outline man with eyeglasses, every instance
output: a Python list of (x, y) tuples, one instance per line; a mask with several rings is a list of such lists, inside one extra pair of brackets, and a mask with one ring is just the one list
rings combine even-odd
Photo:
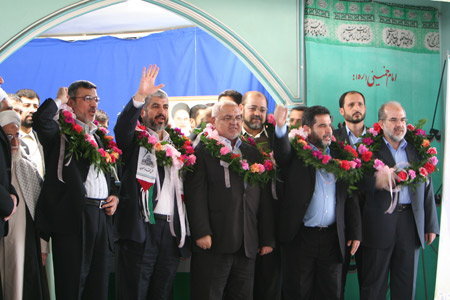
[(82, 80), (74, 82), (67, 88), (63, 87), (59, 89), (55, 100), (47, 99), (33, 115), (33, 125), (44, 148), (46, 174), (42, 190), (36, 208), (36, 222), (40, 230), (52, 238), (52, 243), (56, 297), (60, 299), (107, 299), (108, 291), (109, 273), (113, 250), (113, 236), (112, 217), (116, 211), (119, 201), (110, 173), (96, 168), (90, 157), (76, 155), (68, 151), (71, 147), (78, 147), (81, 142), (72, 135), (62, 134), (59, 123), (53, 119), (60, 109), (72, 110), (75, 121), (86, 137), (92, 138), (101, 149), (104, 145), (96, 134), (97, 126), (93, 123), (99, 99), (96, 87), (92, 82)]
[[(210, 152), (205, 144), (201, 141), (196, 148), (196, 155), (197, 159), (193, 172), (187, 172), (184, 186), (185, 192), (185, 199), (193, 243), (193, 251), (191, 263), (191, 299), (202, 300), (245, 299), (253, 299), (253, 283), (256, 255), (265, 255), (271, 252), (274, 246), (274, 228), (268, 186), (262, 187), (258, 185), (244, 182), (244, 177), (235, 172), (225, 163)], [(211, 122), (215, 129), (210, 135), (219, 141), (224, 149), (247, 160), (249, 165), (260, 160), (260, 155), (255, 147), (241, 141), (240, 137), (242, 122), (242, 116), (237, 104), (231, 101), (226, 100), (217, 103), (213, 106)]]
[[(362, 216), (363, 231), (362, 280), (360, 284), (360, 299), (386, 299), (389, 279), (390, 299), (415, 299), (415, 285), (420, 247), (431, 244), (439, 232), (438, 221), (431, 178), (425, 182), (417, 184), (413, 187), (404, 186), (397, 192), (398, 204), (392, 213), (385, 213), (392, 200), (390, 191), (388, 178), (367, 176), (361, 186), (365, 199), (365, 204)], [(392, 101), (384, 104), (380, 107), (378, 114), (379, 124), (383, 131), (383, 139), (378, 150), (374, 153), (374, 157), (382, 161), (390, 168), (416, 162), (421, 159), (415, 147), (404, 139), (407, 129), (406, 113), (400, 103)]]

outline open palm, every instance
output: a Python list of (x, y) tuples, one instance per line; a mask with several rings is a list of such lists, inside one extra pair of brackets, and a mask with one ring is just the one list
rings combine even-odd
[(135, 96), (135, 100), (138, 101), (143, 102), (147, 96), (152, 94), (162, 87), (164, 87), (164, 83), (157, 86), (155, 86), (155, 81), (159, 71), (159, 67), (156, 66), (158, 65), (150, 65), (147, 71), (145, 67), (144, 66), (141, 79), (139, 87), (137, 92)]

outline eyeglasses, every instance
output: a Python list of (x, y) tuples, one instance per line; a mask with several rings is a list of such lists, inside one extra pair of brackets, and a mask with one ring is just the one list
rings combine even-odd
[(78, 96), (80, 97), (71, 97), (74, 98), (81, 98), (85, 101), (87, 102), (91, 102), (93, 100), (97, 103), (101, 102), (100, 101), (100, 97), (88, 95), (82, 97)]
[(233, 121), (240, 122), (242, 121), (242, 115), (239, 115), (233, 118), (232, 116), (227, 116), (219, 120), (224, 121), (228, 123)]
[(7, 134), (7, 137), (10, 142), (12, 142), (12, 140), (20, 138), (19, 137), (19, 135), (18, 132), (16, 136), (9, 134)]
[(392, 118), (388, 119), (383, 119), (390, 122), (391, 123), (396, 123), (400, 121), (402, 123), (407, 123), (408, 121), (408, 119), (406, 118), (400, 118), (402, 119), (395, 118)]

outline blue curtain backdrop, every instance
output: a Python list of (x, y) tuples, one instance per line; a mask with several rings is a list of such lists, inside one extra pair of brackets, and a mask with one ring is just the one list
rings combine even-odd
[(99, 108), (105, 110), (110, 117), (110, 130), (114, 127), (117, 115), (134, 94), (138, 87), (143, 67), (156, 63), (160, 68), (157, 83), (165, 83), (164, 90), (171, 96), (217, 95), (226, 89), (235, 89), (243, 94), (250, 90), (257, 90), (265, 94), (269, 101), (269, 111), (274, 111), (274, 101), (256, 78), (234, 53), (208, 34), (198, 28), (187, 28), (168, 31), (133, 40), (126, 40), (110, 37), (105, 37), (86, 41), (68, 42), (56, 39), (34, 39), (0, 64), (0, 75), (5, 79), (4, 90), (12, 94), (23, 88), (30, 88), (37, 92), (42, 101), (49, 97), (55, 98), (59, 87), (66, 86), (77, 80), (89, 80), (97, 85), (97, 92), (101, 99)]

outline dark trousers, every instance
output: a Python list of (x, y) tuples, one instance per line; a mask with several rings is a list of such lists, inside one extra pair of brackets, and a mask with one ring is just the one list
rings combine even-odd
[(116, 288), (117, 288), (117, 300), (123, 300), (127, 299), (134, 300), (148, 299), (155, 300), (171, 299), (173, 284), (180, 260), (180, 255), (176, 238), (171, 235), (169, 224), (166, 220), (156, 219), (156, 224), (146, 224), (146, 239), (144, 243), (139, 243), (129, 240), (122, 239), (118, 241)]
[(391, 247), (384, 249), (377, 248), (363, 247), (363, 266), (362, 281), (360, 289), (360, 293), (361, 299), (386, 299), (386, 295), (388, 290), (388, 278), (390, 278), (390, 298), (395, 300), (402, 299), (414, 299), (415, 291), (415, 285), (420, 246), (420, 242), (417, 233), (413, 214), (411, 210), (405, 211), (396, 211), (393, 213), (398, 215), (396, 227), (392, 229), (396, 231), (396, 238), (394, 243)]
[(325, 229), (310, 228), (302, 226), (293, 241), (282, 245), (282, 258), (283, 296), (285, 300), (334, 299), (340, 299), (342, 269), (342, 261), (336, 228), (335, 226)]
[(254, 289), (253, 298), (260, 300), (277, 300), (281, 299), (281, 248), (277, 245), (271, 253), (262, 256), (258, 255), (256, 259), (255, 266), (254, 285)]
[(82, 215), (81, 233), (77, 234), (52, 234), (52, 242), (53, 258), (55, 278), (55, 290), (57, 299), (65, 300), (76, 299), (107, 299), (108, 295), (108, 287), (110, 267), (113, 249), (109, 238), (112, 228), (107, 216), (104, 211), (95, 206), (87, 205)]
[(190, 299), (201, 300), (253, 300), (253, 280), (255, 264), (255, 259), (247, 258), (244, 253), (243, 248), (234, 254), (217, 254), (213, 253), (209, 250), (200, 252), (193, 252), (191, 260), (191, 284)]
[[(345, 298), (345, 288), (347, 277), (347, 275), (350, 269), (351, 259), (351, 245), (350, 247), (346, 246), (345, 258), (342, 270), (342, 274), (341, 295), (341, 299), (344, 300)], [(363, 250), (360, 246), (354, 256), (356, 264), (357, 276), (359, 285), (361, 284), (362, 280), (362, 264)]]

